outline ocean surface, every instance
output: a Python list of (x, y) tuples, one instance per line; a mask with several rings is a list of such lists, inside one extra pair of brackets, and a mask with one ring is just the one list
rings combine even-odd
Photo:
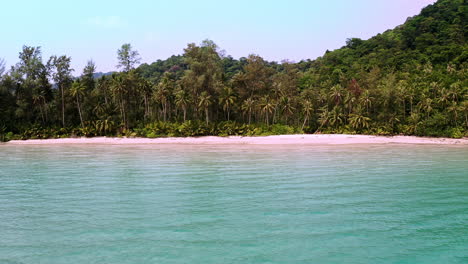
[(12, 264), (99, 263), (198, 263), (206, 264), (245, 263), (468, 263), (468, 146), (389, 145), (259, 146), (159, 145), (112, 145), (26, 146), (0, 145), (0, 263)]

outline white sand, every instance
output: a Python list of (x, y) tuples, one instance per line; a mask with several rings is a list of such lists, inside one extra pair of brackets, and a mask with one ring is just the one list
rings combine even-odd
[(386, 144), (390, 143), (395, 144), (450, 144), (468, 145), (468, 138), (459, 139), (441, 138), (431, 138), (408, 136), (395, 136), (389, 137), (381, 136), (359, 135), (333, 134), (298, 134), (294, 135), (265, 136), (259, 137), (242, 137), (238, 136), (222, 137), (213, 136), (197, 137), (180, 137), (158, 138), (128, 138), (106, 137), (82, 138), (49, 139), (35, 140), (15, 140), (5, 143), (7, 145), (27, 145), (50, 144), (215, 144), (263, 144), (261, 145), (271, 144), (275, 145), (282, 144), (314, 144), (318, 145), (323, 144)]

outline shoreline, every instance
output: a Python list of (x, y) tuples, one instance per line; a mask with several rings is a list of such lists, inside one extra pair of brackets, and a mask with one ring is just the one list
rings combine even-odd
[(223, 137), (217, 136), (185, 137), (172, 137), (150, 138), (104, 137), (43, 139), (13, 140), (0, 145), (28, 145), (75, 144), (99, 144), (120, 145), (143, 144), (159, 144), (220, 145), (238, 144), (249, 145), (332, 145), (355, 144), (418, 144), (453, 145), (468, 145), (468, 138), (455, 139), (451, 138), (436, 138), (409, 136), (383, 136), (361, 135), (337, 134), (295, 134), (291, 135), (255, 136), (254, 137), (234, 136)]

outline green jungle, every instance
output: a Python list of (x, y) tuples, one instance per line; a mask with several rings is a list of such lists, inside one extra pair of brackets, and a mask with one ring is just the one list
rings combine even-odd
[(227, 55), (211, 40), (188, 44), (183, 54), (149, 64), (140, 64), (140, 54), (129, 44), (124, 44), (117, 52), (119, 72), (97, 73), (94, 61), (89, 61), (78, 78), (70, 66), (71, 58), (65, 55), (51, 57), (43, 60), (40, 47), (24, 46), (19, 54), (19, 62), (7, 70), (4, 61), (0, 59), (0, 140), (106, 136), (151, 137), (219, 135), (266, 135), (300, 133), (333, 133), (391, 135), (409, 135), (459, 138), (468, 136), (468, 91), (467, 0), (440, 0), (423, 9), (419, 15), (407, 19), (404, 24), (365, 40), (350, 37), (342, 48), (331, 51), (314, 60), (270, 62), (257, 55), (235, 59)]

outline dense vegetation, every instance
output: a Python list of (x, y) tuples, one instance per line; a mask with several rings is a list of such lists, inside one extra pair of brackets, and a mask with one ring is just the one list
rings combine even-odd
[(261, 56), (253, 55), (237, 60), (222, 54), (216, 44), (206, 39), (199, 45), (189, 44), (182, 55), (139, 66), (139, 54), (127, 43), (118, 50), (119, 72), (96, 77), (94, 62), (89, 61), (79, 78), (73, 78), (68, 56), (54, 56), (43, 62), (40, 47), (24, 46), (19, 55), (19, 62), (6, 72), (0, 60), (0, 139), (112, 135), (143, 136), (252, 135), (292, 133), (337, 133), (396, 134), (457, 137), (466, 136), (468, 132), (467, 29), (467, 5), (465, 0), (441, 0), (423, 9), (420, 15), (408, 19), (405, 24), (366, 40), (354, 38), (348, 39), (345, 46), (313, 61), (289, 62), (278, 63), (265, 61)]

